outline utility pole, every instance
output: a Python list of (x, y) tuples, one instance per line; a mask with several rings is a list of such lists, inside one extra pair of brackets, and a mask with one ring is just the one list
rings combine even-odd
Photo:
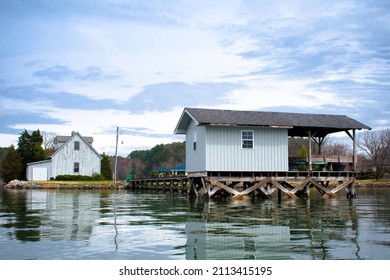
[(115, 159), (114, 176), (114, 183), (116, 186), (117, 178), (117, 160), (118, 144), (119, 128), (120, 127), (117, 127), (116, 134), (116, 144), (115, 155)]

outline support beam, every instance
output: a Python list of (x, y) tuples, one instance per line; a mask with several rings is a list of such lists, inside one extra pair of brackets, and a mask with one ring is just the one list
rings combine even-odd
[(271, 181), (274, 186), (282, 191), (291, 198), (297, 198), (297, 196), (293, 193), (281, 185), (281, 184), (274, 180)]
[(312, 139), (312, 132), (310, 128), (307, 132), (308, 132), (308, 148), (309, 146), (308, 155), (308, 164), (307, 171), (311, 171), (312, 167), (312, 143), (311, 145)]
[(355, 182), (355, 178), (352, 178), (352, 179), (345, 181), (341, 184), (335, 188), (330, 191), (335, 194), (342, 189), (354, 183)]
[(345, 131), (348, 136), (350, 137), (353, 142), (353, 171), (356, 172), (357, 170), (357, 159), (356, 155), (357, 149), (356, 132), (356, 129), (353, 129), (352, 131), (352, 135), (348, 130)]
[(323, 186), (315, 180), (312, 177), (310, 180), (310, 183), (314, 185), (317, 189), (322, 191), (324, 194), (323, 193), (322, 198), (336, 197), (336, 195), (337, 194), (333, 193), (325, 187)]
[(232, 188), (231, 188), (212, 177), (208, 177), (207, 179), (211, 184), (225, 190), (229, 193), (233, 195), (239, 195), (240, 193), (240, 192)]

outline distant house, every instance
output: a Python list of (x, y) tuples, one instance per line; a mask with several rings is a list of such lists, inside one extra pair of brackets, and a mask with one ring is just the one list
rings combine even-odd
[[(343, 115), (304, 114), (251, 111), (240, 111), (207, 109), (185, 108), (175, 129), (175, 134), (186, 134), (186, 170), (189, 174), (216, 172), (289, 171), (288, 150), (288, 137), (305, 137), (309, 139), (313, 139), (321, 146), (325, 136), (331, 133), (344, 131), (355, 143), (355, 129), (370, 129), (369, 127), (355, 120)], [(310, 166), (312, 162), (310, 150), (308, 161)]]
[(93, 137), (83, 137), (77, 132), (72, 132), (72, 136), (57, 136), (54, 141), (56, 151), (46, 160), (30, 163), (27, 166), (27, 172), (26, 176), (28, 180), (49, 180), (59, 175), (85, 175), (90, 176), (96, 173), (100, 174), (101, 170), (101, 157), (97, 151), (92, 147)]
[(170, 174), (171, 170), (167, 168), (163, 167), (161, 167), (154, 169), (153, 172), (157, 173), (158, 177), (165, 177)]
[(186, 165), (184, 164), (180, 164), (182, 165), (179, 165), (171, 169), (171, 172), (173, 176), (180, 176), (185, 175), (186, 171)]

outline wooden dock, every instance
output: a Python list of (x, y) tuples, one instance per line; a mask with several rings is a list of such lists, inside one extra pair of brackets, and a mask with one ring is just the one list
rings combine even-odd
[(210, 172), (192, 173), (187, 177), (136, 179), (129, 181), (127, 185), (129, 189), (169, 191), (174, 192), (186, 192), (197, 197), (204, 196), (211, 198), (224, 197), (230, 197), (233, 199), (242, 199), (253, 197), (271, 198), (275, 191), (279, 198), (283, 198), (288, 199), (302, 197), (308, 197), (312, 188), (316, 189), (324, 199), (336, 197), (341, 190), (345, 191), (348, 198), (352, 198), (356, 197), (355, 184), (355, 173), (348, 171), (309, 171), (301, 172)]
[(187, 177), (180, 176), (182, 177), (172, 177), (154, 178), (132, 179), (127, 182), (126, 188), (134, 190), (146, 190), (153, 191), (176, 192), (190, 192), (189, 178)]

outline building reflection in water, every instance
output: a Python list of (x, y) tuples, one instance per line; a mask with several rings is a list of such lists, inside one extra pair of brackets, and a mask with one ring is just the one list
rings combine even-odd
[[(249, 202), (217, 203), (210, 201), (197, 201), (190, 205), (189, 213), (199, 212), (203, 207), (203, 215), (190, 218), (185, 226), (185, 233), (187, 237), (186, 248), (186, 258), (191, 260), (214, 259), (266, 259), (270, 260), (297, 259), (336, 259), (347, 255), (351, 259), (360, 259), (359, 253), (360, 249), (358, 242), (358, 219), (353, 202), (339, 204), (338, 200), (330, 200), (326, 201), (316, 200), (314, 205), (310, 200), (302, 200), (290, 201), (280, 204), (274, 201), (256, 201), (257, 205)], [(339, 242), (343, 245), (339, 247), (333, 245)]]
[(221, 259), (279, 259), (291, 259), (288, 253), (290, 244), (290, 229), (286, 226), (262, 225), (257, 225), (245, 227), (236, 227), (231, 223), (224, 223), (188, 222), (185, 227), (185, 232), (187, 236), (186, 251), (186, 258), (192, 260)]
[[(40, 240), (62, 240), (66, 241), (87, 240), (90, 238), (95, 222), (99, 217), (99, 211), (90, 211), (100, 204), (100, 196), (92, 196), (86, 192), (66, 191), (27, 191), (26, 200), (27, 209), (31, 213), (36, 213), (41, 212), (42, 222), (40, 236)], [(45, 228), (50, 230), (45, 232)]]

